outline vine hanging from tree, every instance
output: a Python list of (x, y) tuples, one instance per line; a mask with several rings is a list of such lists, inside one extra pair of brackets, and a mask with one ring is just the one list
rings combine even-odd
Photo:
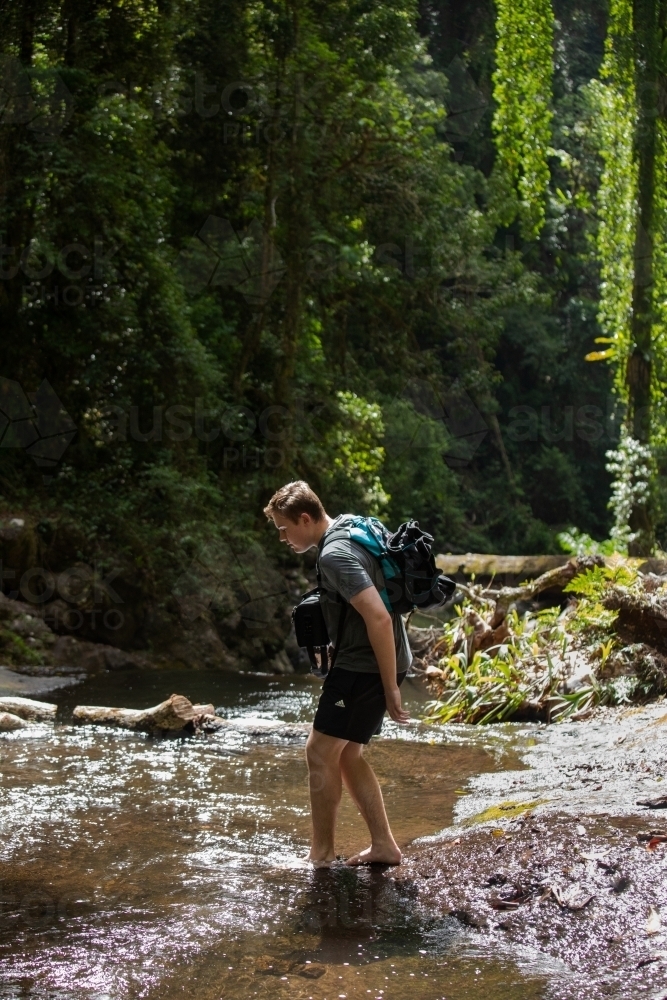
[[(653, 486), (657, 472), (653, 448), (664, 438), (665, 336), (667, 277), (667, 244), (665, 240), (667, 159), (665, 127), (659, 100), (660, 84), (665, 69), (664, 0), (612, 0), (601, 80), (590, 85), (596, 116), (597, 142), (603, 165), (598, 201), (598, 233), (597, 246), (601, 275), (599, 320), (604, 336), (595, 339), (607, 347), (587, 354), (587, 361), (608, 360), (615, 368), (614, 390), (626, 407), (626, 420), (619, 449), (609, 453), (609, 470), (615, 474), (611, 504), (616, 516), (615, 534), (627, 536), (629, 551), (637, 555), (649, 555), (654, 545)], [(638, 493), (627, 485), (636, 481), (642, 486)]]
[[(506, 189), (509, 185), (519, 192), (518, 210), (524, 235), (531, 239), (538, 235), (545, 221), (545, 204), (550, 175), (548, 160), (551, 139), (554, 17), (550, 0), (496, 0), (497, 12), (496, 70), (494, 74), (494, 93), (496, 108), (493, 124), (499, 158), (498, 167)], [(506, 208), (502, 222), (512, 221)]]
[(635, 233), (637, 172), (634, 154), (634, 135), (637, 114), (635, 92), (634, 63), (631, 40), (633, 27), (632, 0), (612, 0), (604, 59), (599, 80), (590, 83), (596, 117), (596, 141), (603, 165), (597, 200), (598, 229), (597, 251), (600, 268), (600, 292), (598, 319), (604, 335), (595, 341), (608, 346), (587, 354), (587, 361), (608, 360), (615, 365), (615, 390), (622, 401), (627, 401), (627, 389), (622, 361), (627, 358), (631, 339), (630, 331), (634, 266), (633, 256)]

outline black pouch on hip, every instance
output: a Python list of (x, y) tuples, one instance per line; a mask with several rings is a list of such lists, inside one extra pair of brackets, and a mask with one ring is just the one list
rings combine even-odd
[(320, 601), (320, 590), (317, 588), (304, 595), (293, 610), (292, 615), (297, 644), (308, 652), (312, 673), (324, 679), (333, 667), (342, 635), (344, 621), (347, 610), (347, 603), (343, 604), (339, 626), (336, 646), (331, 650), (329, 636)]

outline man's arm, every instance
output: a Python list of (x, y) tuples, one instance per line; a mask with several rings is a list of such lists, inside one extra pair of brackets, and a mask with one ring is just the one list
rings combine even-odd
[(369, 639), (377, 660), (384, 689), (388, 713), (395, 722), (404, 723), (408, 721), (410, 715), (402, 707), (400, 690), (397, 683), (396, 654), (392, 620), (375, 586), (369, 586), (350, 599), (350, 603), (363, 618), (366, 625)]

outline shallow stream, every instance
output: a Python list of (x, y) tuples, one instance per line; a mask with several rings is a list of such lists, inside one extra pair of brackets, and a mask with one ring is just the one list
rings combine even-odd
[[(485, 952), (480, 938), (453, 918), (437, 919), (421, 909), (410, 883), (393, 881), (390, 870), (312, 869), (302, 861), (308, 849), (309, 813), (303, 742), (231, 732), (199, 737), (164, 739), (64, 724), (4, 736), (0, 743), (0, 997), (60, 1000), (195, 997), (199, 1000), (270, 998), (277, 1000), (436, 1000), (549, 998), (554, 982), (566, 983), (567, 972), (533, 957)], [(521, 768), (508, 727), (432, 729), (414, 724), (405, 729), (386, 723), (384, 735), (367, 752), (379, 776), (396, 838), (402, 847), (451, 825), (454, 804), (475, 774)], [(108, 674), (59, 693), (63, 720), (75, 703), (147, 707), (176, 692), (216, 705), (223, 716), (310, 721), (319, 689), (313, 678), (148, 672), (136, 675)], [(366, 845), (364, 827), (348, 797), (343, 800), (337, 848), (343, 856)], [(425, 696), (418, 686), (405, 684), (407, 706), (417, 715)]]

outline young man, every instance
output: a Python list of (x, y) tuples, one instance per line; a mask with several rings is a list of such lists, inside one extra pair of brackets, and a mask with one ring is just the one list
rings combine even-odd
[(335, 859), (334, 842), (336, 819), (344, 783), (361, 813), (371, 834), (371, 846), (348, 859), (348, 865), (374, 863), (399, 864), (402, 856), (389, 827), (380, 787), (374, 772), (363, 756), (363, 748), (380, 729), (385, 711), (398, 723), (406, 723), (410, 715), (402, 708), (400, 688), (412, 658), (402, 617), (387, 611), (379, 592), (385, 584), (377, 561), (364, 547), (351, 540), (346, 526), (351, 515), (329, 518), (316, 494), (302, 480), (285, 485), (274, 494), (264, 512), (280, 532), (280, 540), (300, 554), (315, 546), (318, 550), (322, 610), (332, 644), (337, 644), (339, 619), (345, 601), (348, 605), (335, 665), (326, 678), (306, 749), (309, 777), (313, 832), (310, 860), (317, 865), (328, 865)]

